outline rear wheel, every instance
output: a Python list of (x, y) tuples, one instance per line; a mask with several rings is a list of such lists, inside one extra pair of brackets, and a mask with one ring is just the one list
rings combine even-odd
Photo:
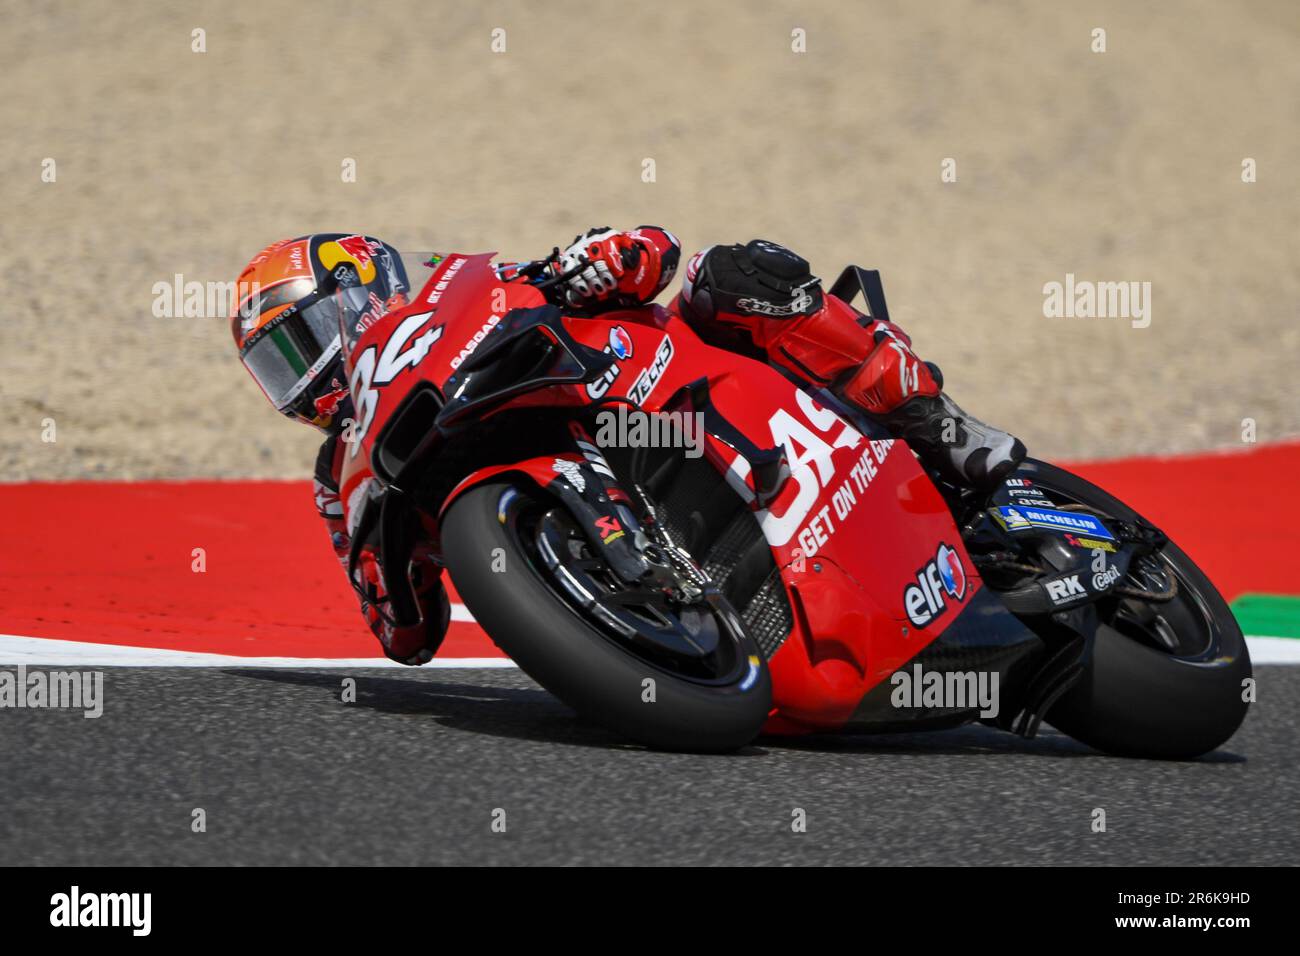
[(441, 523), (446, 564), (461, 598), (494, 641), (530, 676), (585, 717), (653, 747), (691, 751), (725, 751), (741, 747), (758, 735), (771, 707), (771, 681), (761, 654), (726, 604), (676, 602), (661, 592), (627, 586), (610, 572), (569, 513), (533, 486), (490, 482), (467, 491), (450, 506)]
[[(1118, 755), (1179, 759), (1198, 756), (1219, 747), (1235, 733), (1247, 712), (1244, 683), (1253, 674), (1244, 637), (1227, 604), (1207, 577), (1182, 550), (1169, 541), (1154, 554), (1136, 559), (1123, 583), (1136, 592), (1168, 592), (1172, 584), (1177, 594), (1163, 602), (1124, 596), (1100, 606), (1101, 618), (1091, 656), (1080, 680), (1049, 709), (1045, 719), (1067, 734), (1091, 746)], [(1141, 519), (1134, 510), (1100, 488), (1054, 465), (1030, 460), (1015, 475), (1028, 478), (1058, 504), (1079, 505), (1092, 512), (1132, 523)]]

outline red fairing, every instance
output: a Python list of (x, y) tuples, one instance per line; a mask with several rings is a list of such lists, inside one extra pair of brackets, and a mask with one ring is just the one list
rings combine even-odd
[[(774, 707), (768, 730), (785, 733), (842, 728), (868, 692), (933, 641), (955, 620), (981, 585), (946, 506), (904, 442), (870, 439), (767, 364), (704, 344), (686, 322), (672, 311), (645, 306), (562, 320), (575, 339), (616, 356), (612, 368), (599, 379), (579, 385), (557, 385), (526, 393), (510, 404), (584, 405), (629, 396), (648, 411), (659, 410), (681, 387), (704, 377), (716, 411), (761, 448), (782, 447), (791, 475), (766, 507), (758, 507), (748, 461), (711, 435), (705, 439), (704, 455), (752, 508), (781, 574), (793, 612), (793, 629), (770, 660)], [(351, 526), (377, 480), (367, 464), (374, 435), (416, 382), (424, 378), (441, 387), (510, 309), (543, 304), (540, 292), (522, 282), (501, 282), (486, 255), (448, 257), (408, 307), (382, 318), (351, 346), (347, 367), (361, 432), (357, 454), (345, 458), (341, 497)], [(812, 327), (800, 324), (778, 333), (772, 341), (790, 347), (830, 376), (895, 340), (876, 343), (843, 303), (829, 311), (830, 347), (817, 345)], [(542, 486), (554, 480), (554, 458), (572, 456), (574, 448), (556, 448), (555, 454), (502, 463), (463, 477), (442, 508), (465, 489), (503, 472), (523, 473)], [(419, 362), (406, 361), (410, 348), (420, 348)]]
[[(891, 440), (869, 441), (844, 420), (762, 364), (694, 344), (662, 395), (710, 368), (727, 370), (710, 376), (710, 394), (717, 409), (761, 446), (783, 445), (793, 474), (774, 502), (755, 513), (782, 571), (795, 614), (795, 630), (770, 661), (777, 714), (767, 730), (784, 733), (838, 728), (847, 721), (865, 694), (941, 634), (981, 586), (947, 507), (905, 444)], [(910, 622), (903, 594), (944, 545), (952, 550), (966, 584), (958, 596), (943, 594), (925, 627)], [(726, 465), (728, 481), (743, 497), (754, 498), (748, 463), (725, 446), (711, 439), (709, 452)], [(677, 319), (667, 326), (670, 334), (683, 323)]]
[[(711, 399), (720, 412), (762, 447), (783, 446), (793, 474), (774, 502), (754, 512), (782, 571), (794, 612), (794, 631), (769, 662), (774, 680), (774, 716), (767, 729), (777, 734), (841, 728), (867, 693), (942, 633), (979, 588), (979, 581), (944, 502), (903, 442), (866, 440), (855, 428), (764, 364), (702, 344), (680, 317), (655, 308), (607, 313), (596, 319), (573, 319), (567, 324), (577, 340), (602, 348), (614, 328), (630, 347), (631, 359), (618, 365), (613, 381), (594, 383), (598, 398), (643, 394), (643, 407), (656, 408), (683, 385), (700, 377), (709, 378)], [(944, 604), (924, 628), (909, 622), (903, 594), (944, 543), (953, 549), (967, 583), (959, 597), (943, 596)], [(747, 462), (727, 446), (710, 437), (706, 453), (742, 497), (752, 501), (755, 496)], [(542, 487), (553, 478), (552, 457), (490, 468), (465, 479), (449, 499), (469, 487), (508, 471), (526, 472)], [(646, 374), (662, 369), (646, 392)]]
[(369, 474), (368, 460), (378, 430), (419, 381), (427, 379), (441, 387), (509, 310), (544, 305), (544, 296), (527, 283), (501, 281), (492, 267), (493, 253), (471, 255), (449, 254), (405, 307), (385, 314), (362, 332), (347, 353), (345, 366), (356, 413), (355, 435), (346, 455), (340, 488), (345, 507), (363, 478)]

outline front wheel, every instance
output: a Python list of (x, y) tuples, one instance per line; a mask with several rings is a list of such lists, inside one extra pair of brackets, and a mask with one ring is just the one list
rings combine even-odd
[[(1227, 604), (1208, 578), (1180, 548), (1169, 542), (1130, 568), (1127, 583), (1136, 591), (1161, 591), (1174, 583), (1177, 596), (1163, 603), (1125, 597), (1106, 607), (1082, 678), (1048, 710), (1045, 719), (1068, 735), (1098, 749), (1119, 755), (1176, 759), (1192, 758), (1218, 748), (1236, 732), (1247, 711), (1245, 682), (1253, 675), (1245, 638)], [(1028, 460), (1014, 475), (1029, 479), (1057, 503), (1080, 506), (1099, 515), (1134, 523), (1141, 519), (1133, 509), (1088, 481), (1048, 463)]]
[(671, 750), (717, 752), (737, 749), (757, 737), (771, 707), (771, 679), (760, 651), (728, 609), (708, 604), (677, 604), (656, 593), (626, 588), (609, 570), (568, 513), (544, 493), (527, 484), (490, 483), (470, 489), (453, 502), (442, 519), (443, 556), (458, 593), (489, 635), (529, 676), (587, 718), (649, 746)]

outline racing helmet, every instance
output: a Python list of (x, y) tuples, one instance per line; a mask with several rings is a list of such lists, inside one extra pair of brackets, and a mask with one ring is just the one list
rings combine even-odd
[(241, 360), (270, 402), (283, 414), (328, 430), (348, 393), (342, 353), (342, 321), (356, 322), (370, 313), (370, 321), (403, 304), (410, 285), (398, 251), (379, 240), (358, 234), (324, 233), (276, 242), (257, 254), (241, 272), (236, 285), (236, 305), (231, 317), (231, 329)]

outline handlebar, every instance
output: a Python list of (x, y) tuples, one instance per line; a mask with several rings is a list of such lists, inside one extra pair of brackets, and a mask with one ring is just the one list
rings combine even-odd
[[(533, 283), (535, 287), (544, 292), (577, 276), (590, 265), (590, 259), (584, 255), (579, 255), (577, 264), (569, 270), (561, 272), (553, 272), (549, 278), (539, 280)], [(530, 277), (543, 274), (548, 268), (554, 270), (560, 259), (560, 251), (558, 247), (554, 247), (551, 254), (544, 259), (532, 261), (519, 268), (519, 273)]]

